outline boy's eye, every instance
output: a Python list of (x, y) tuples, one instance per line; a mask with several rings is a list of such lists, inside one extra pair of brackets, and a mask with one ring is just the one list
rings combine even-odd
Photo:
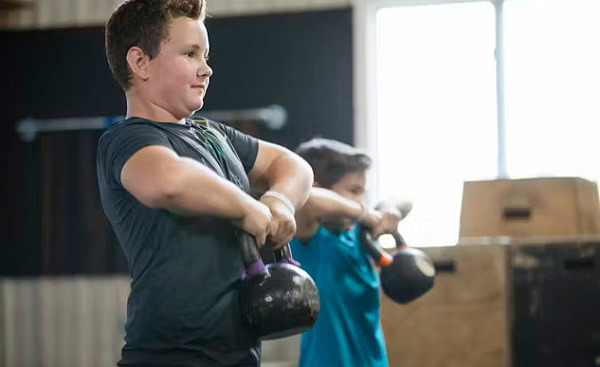
[[(186, 54), (185, 55), (190, 58), (195, 58), (199, 56), (195, 51), (188, 51), (184, 53)], [(202, 56), (206, 63), (209, 59), (209, 56), (207, 55), (203, 56)]]

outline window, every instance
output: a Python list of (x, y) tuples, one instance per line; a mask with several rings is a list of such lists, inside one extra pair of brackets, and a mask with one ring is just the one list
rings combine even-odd
[(580, 176), (594, 180), (600, 179), (600, 21), (600, 0), (512, 0), (505, 3), (506, 122), (507, 166), (511, 177), (553, 176)]
[[(504, 65), (505, 74), (498, 74), (495, 57), (496, 39), (496, 18), (502, 14), (488, 1), (406, 6), (375, 6), (367, 15), (372, 17), (375, 31), (365, 41), (376, 40), (374, 72), (365, 76), (375, 78), (373, 93), (365, 97), (375, 111), (364, 125), (375, 126), (374, 138), (365, 143), (377, 160), (376, 198), (394, 195), (411, 199), (414, 204), (413, 211), (399, 228), (411, 246), (452, 245), (457, 243), (463, 180), (495, 179), (499, 175), (497, 164), (498, 154), (505, 156), (509, 177), (555, 176), (566, 175), (600, 179), (600, 149), (598, 127), (600, 120), (600, 25), (595, 19), (600, 12), (600, 0), (507, 0), (503, 3), (504, 15)], [(505, 96), (506, 146), (498, 146), (498, 134), (504, 133), (498, 122), (497, 79), (506, 87), (501, 92)]]

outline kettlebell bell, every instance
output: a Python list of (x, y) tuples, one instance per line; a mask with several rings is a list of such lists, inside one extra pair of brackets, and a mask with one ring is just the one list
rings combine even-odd
[(260, 256), (254, 237), (241, 230), (242, 252), (245, 268), (243, 275), (243, 284), (239, 294), (243, 322), (259, 340), (267, 340), (281, 338), (297, 334), (312, 328), (317, 319), (320, 308), (320, 302), (318, 290), (312, 278), (293, 261), (289, 245), (275, 251), (277, 262), (265, 266)]
[(395, 302), (401, 304), (406, 304), (420, 297), (431, 289), (434, 285), (435, 269), (433, 261), (422, 251), (417, 249), (408, 247), (399, 232), (392, 233), (396, 246), (396, 250), (391, 254), (387, 253), (372, 237), (368, 229), (364, 226), (360, 228), (360, 240), (366, 251), (381, 267), (381, 272), (380, 276), (383, 292), (391, 299)]

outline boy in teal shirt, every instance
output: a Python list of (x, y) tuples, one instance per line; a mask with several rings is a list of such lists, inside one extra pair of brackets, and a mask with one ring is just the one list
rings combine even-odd
[(357, 221), (370, 228), (373, 237), (396, 231), (402, 216), (394, 205), (380, 205), (377, 210), (368, 210), (363, 202), (366, 185), (366, 172), (371, 164), (371, 159), (359, 150), (341, 142), (324, 139), (314, 139), (300, 145), (296, 152), (313, 167), (315, 180), (310, 196), (304, 207), (296, 213), (297, 230), (291, 245), (293, 256), (314, 279), (318, 287), (321, 300), (321, 309), (316, 325), (302, 336), (299, 367), (388, 367), (384, 337), (380, 321), (380, 284), (376, 266), (362, 247), (359, 241)]

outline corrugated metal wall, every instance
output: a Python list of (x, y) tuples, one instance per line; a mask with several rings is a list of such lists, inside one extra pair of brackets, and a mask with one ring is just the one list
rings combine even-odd
[[(26, 7), (20, 10), (7, 13), (0, 17), (0, 29), (29, 29), (59, 27), (88, 26), (104, 24), (113, 10), (123, 0), (29, 0)], [(289, 12), (300, 12), (345, 7), (350, 6), (352, 0), (208, 0), (208, 13), (215, 17)]]
[[(124, 333), (123, 329), (126, 318), (126, 304), (130, 289), (128, 276), (80, 277), (9, 278), (0, 279), (0, 367), (106, 367), (115, 366), (120, 357)], [(299, 335), (289, 338), (263, 343), (263, 366), (273, 367), (296, 366), (299, 354)]]
[(0, 280), (0, 365), (7, 367), (57, 367), (80, 366), (99, 367), (114, 366), (120, 355), (120, 350), (123, 344), (123, 327), (126, 317), (126, 303), (129, 292), (129, 278), (117, 277), (83, 277), (8, 279)]

